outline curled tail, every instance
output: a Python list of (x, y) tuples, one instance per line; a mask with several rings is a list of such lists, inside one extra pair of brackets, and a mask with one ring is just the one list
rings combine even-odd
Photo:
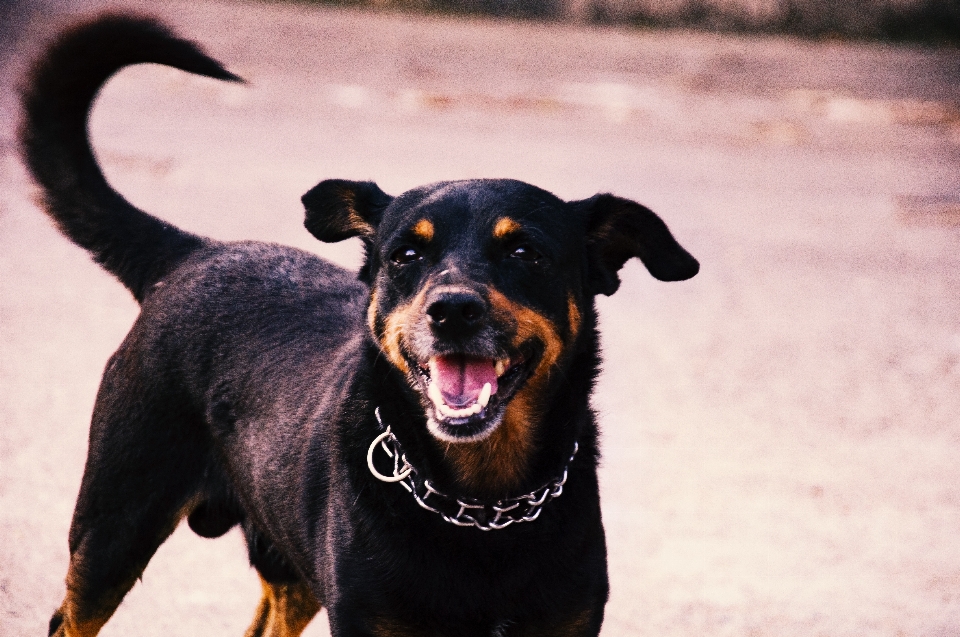
[(196, 45), (177, 37), (163, 25), (151, 19), (121, 15), (107, 15), (79, 25), (61, 35), (33, 67), (22, 94), (24, 116), (19, 133), (25, 163), (43, 191), (43, 205), (64, 235), (93, 254), (95, 260), (120, 279), (140, 302), (151, 287), (191, 253), (206, 244), (206, 240), (180, 230), (134, 207), (108, 185), (92, 153), (87, 133), (87, 118), (100, 87), (123, 66), (141, 63), (158, 63), (201, 75), (231, 81), (242, 81), (200, 50)]

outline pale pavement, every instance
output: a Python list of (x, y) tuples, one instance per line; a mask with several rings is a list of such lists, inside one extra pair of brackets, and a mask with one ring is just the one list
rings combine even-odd
[[(687, 283), (659, 284), (637, 262), (627, 266), (618, 295), (599, 300), (607, 365), (595, 396), (604, 431), (603, 500), (612, 589), (603, 636), (947, 637), (960, 634), (960, 189), (960, 54), (956, 51), (418, 17), (254, 3), (144, 3), (249, 80), (248, 86), (224, 85), (156, 67), (130, 68), (108, 85), (93, 115), (94, 144), (112, 183), (134, 203), (190, 231), (222, 239), (261, 239), (299, 246), (355, 267), (358, 244), (320, 245), (302, 228), (299, 196), (323, 177), (374, 179), (390, 193), (441, 179), (507, 176), (526, 180), (572, 199), (605, 190), (640, 200), (658, 212), (703, 265), (701, 275)], [(11, 100), (4, 98), (0, 177), (0, 636), (41, 635), (63, 592), (70, 515), (83, 467), (88, 423), (101, 369), (130, 326), (138, 308), (125, 289), (56, 232), (36, 207), (11, 143)], [(241, 635), (253, 613), (260, 589), (235, 532), (221, 540), (201, 540), (183, 527), (165, 544), (102, 635)], [(327, 634), (323, 615), (307, 631)]]

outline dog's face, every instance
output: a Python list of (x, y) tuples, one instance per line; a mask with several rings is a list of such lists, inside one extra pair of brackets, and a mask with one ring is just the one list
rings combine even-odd
[(392, 203), (380, 223), (372, 259), (373, 291), (368, 317), (370, 327), (390, 361), (408, 376), (410, 384), (419, 392), (432, 435), (451, 443), (484, 438), (502, 422), (506, 409), (515, 400), (529, 405), (533, 388), (540, 388), (578, 335), (582, 297), (580, 249), (576, 224), (557, 222), (567, 212), (562, 201), (541, 190), (513, 182), (457, 182), (407, 192)]
[(351, 236), (362, 236), (368, 253), (361, 275), (372, 287), (367, 322), (384, 355), (406, 378), (419, 397), (431, 434), (444, 442), (474, 442), (490, 436), (504, 421), (529, 421), (551, 389), (551, 378), (568, 363), (581, 332), (582, 318), (596, 294), (612, 294), (620, 284), (616, 274), (628, 258), (640, 257), (654, 276), (663, 280), (682, 280), (697, 274), (698, 264), (673, 238), (659, 217), (639, 204), (607, 195), (566, 203), (544, 190), (513, 180), (482, 180), (441, 183), (418, 188), (392, 199), (372, 183), (331, 180), (322, 182), (304, 196), (307, 228), (322, 241), (338, 241)]

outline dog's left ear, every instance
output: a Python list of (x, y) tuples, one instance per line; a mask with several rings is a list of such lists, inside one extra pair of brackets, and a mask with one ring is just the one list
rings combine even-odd
[(368, 242), (375, 233), (385, 208), (389, 205), (393, 198), (385, 193), (374, 182), (359, 182), (343, 180), (324, 180), (301, 197), (306, 210), (304, 225), (311, 234), (323, 242), (338, 242), (357, 235)]
[(599, 194), (591, 198), (571, 203), (587, 215), (587, 247), (590, 264), (590, 282), (594, 293), (612, 295), (619, 287), (620, 281), (617, 273), (629, 258), (636, 257), (642, 261), (652, 276), (662, 281), (679, 281), (689, 279), (699, 272), (699, 262), (676, 241), (663, 221), (651, 210), (635, 202), (608, 194)]

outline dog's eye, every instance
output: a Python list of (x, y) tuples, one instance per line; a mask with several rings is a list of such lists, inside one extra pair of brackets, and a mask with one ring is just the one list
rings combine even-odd
[(411, 246), (402, 246), (394, 251), (389, 258), (398, 265), (405, 265), (416, 261), (422, 258), (422, 255), (419, 250)]
[(542, 255), (534, 249), (528, 245), (519, 245), (512, 250), (509, 256), (515, 258), (526, 261), (536, 261), (541, 258)]

